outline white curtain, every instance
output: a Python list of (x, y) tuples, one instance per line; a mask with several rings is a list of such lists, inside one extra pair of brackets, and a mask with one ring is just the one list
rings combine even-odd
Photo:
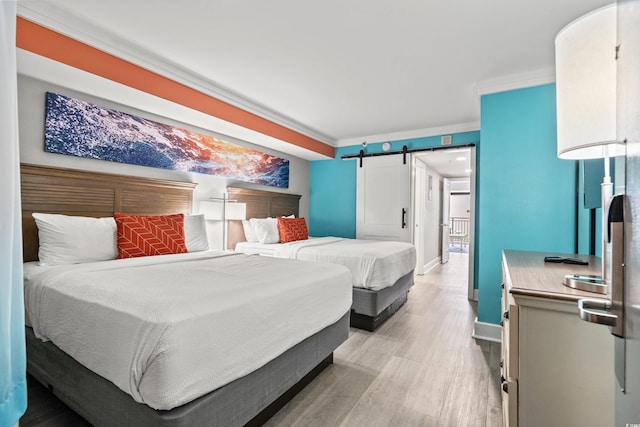
[(2, 0), (0, 4), (0, 146), (3, 150), (0, 154), (0, 427), (11, 427), (15, 425), (26, 409), (26, 367), (22, 273), (21, 217), (20, 198), (17, 91), (16, 58), (16, 2)]

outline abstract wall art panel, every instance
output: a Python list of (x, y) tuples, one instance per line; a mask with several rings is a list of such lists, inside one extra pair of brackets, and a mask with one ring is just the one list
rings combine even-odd
[(46, 93), (45, 148), (48, 152), (166, 169), (195, 172), (281, 188), (288, 188), (289, 174), (289, 160), (221, 140), (212, 136), (160, 123), (54, 93)]

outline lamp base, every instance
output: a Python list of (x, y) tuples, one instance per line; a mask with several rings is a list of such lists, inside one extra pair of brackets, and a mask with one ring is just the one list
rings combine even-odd
[(564, 285), (579, 290), (607, 295), (608, 291), (607, 281), (603, 280), (602, 276), (592, 275), (568, 274), (570, 275), (565, 275)]

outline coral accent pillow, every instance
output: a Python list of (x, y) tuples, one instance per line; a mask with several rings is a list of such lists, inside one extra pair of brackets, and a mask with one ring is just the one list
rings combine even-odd
[(278, 230), (281, 244), (293, 241), (304, 240), (308, 239), (308, 232), (306, 222), (304, 218), (290, 218), (278, 217), (277, 222)]
[(117, 246), (119, 259), (147, 256), (183, 253), (187, 251), (184, 232), (184, 215), (180, 214), (157, 216), (146, 216), (115, 213), (114, 217), (117, 228)]

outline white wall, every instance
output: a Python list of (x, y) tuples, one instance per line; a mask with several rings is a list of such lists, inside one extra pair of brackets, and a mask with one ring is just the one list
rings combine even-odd
[[(424, 186), (425, 190), (423, 211), (425, 216), (422, 220), (424, 241), (424, 255), (422, 260), (417, 260), (424, 265), (428, 265), (436, 260), (440, 257), (441, 235), (441, 229), (440, 225), (441, 221), (442, 177), (437, 173), (431, 169), (423, 162), (419, 159), (416, 159), (425, 170), (425, 182)], [(431, 200), (428, 199), (429, 187), (429, 176), (432, 176), (432, 183)]]
[(458, 194), (451, 194), (450, 201), (450, 216), (453, 217), (470, 218), (470, 194)]
[(450, 178), (450, 189), (452, 193), (470, 193), (470, 178)]
[[(280, 191), (302, 195), (300, 203), (300, 215), (308, 218), (309, 180), (309, 161), (216, 133), (214, 129), (206, 129), (173, 120), (169, 117), (149, 113), (140, 108), (129, 106), (126, 98), (112, 99), (101, 98), (47, 81), (33, 78), (19, 73), (18, 85), (20, 148), (20, 162), (65, 167), (111, 173), (194, 182), (199, 183), (194, 192), (194, 213), (198, 210), (199, 202), (210, 197), (221, 197), (227, 186), (237, 186), (274, 191)], [(215, 136), (230, 142), (288, 159), (290, 164), (289, 188), (285, 190), (226, 179), (219, 177), (194, 173), (168, 170), (89, 159), (44, 152), (45, 93), (48, 91), (69, 96), (143, 117), (156, 121)], [(207, 226), (212, 247), (219, 248), (222, 240), (222, 223), (210, 221)]]

